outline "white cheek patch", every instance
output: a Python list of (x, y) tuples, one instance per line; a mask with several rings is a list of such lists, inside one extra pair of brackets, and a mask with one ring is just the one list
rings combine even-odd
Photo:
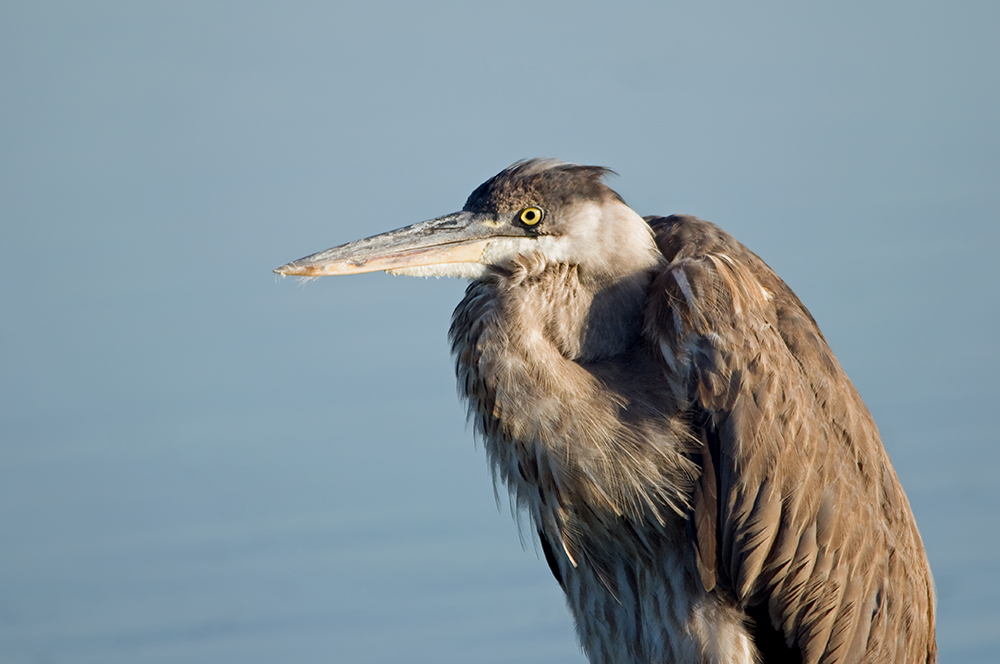
[(591, 201), (574, 205), (565, 210), (565, 227), (572, 230), (571, 234), (556, 236), (544, 236), (537, 239), (539, 248), (549, 262), (558, 263), (578, 264), (590, 257), (594, 247), (601, 247), (604, 240), (601, 233), (601, 228), (603, 213), (601, 206)]
[(547, 263), (576, 263), (571, 248), (571, 239), (566, 236), (540, 236), (538, 237), (512, 238), (502, 238), (491, 240), (480, 261), (488, 265), (498, 265), (520, 256), (528, 256), (535, 253), (542, 253)]
[(535, 251), (544, 250), (539, 245), (539, 239), (526, 237), (503, 237), (490, 240), (480, 260), (485, 265), (498, 265), (520, 255), (526, 255)]
[(570, 237), (564, 236), (543, 236), (534, 240), (533, 248), (537, 251), (541, 252), (549, 263), (563, 263), (572, 264), (578, 261), (572, 250)]

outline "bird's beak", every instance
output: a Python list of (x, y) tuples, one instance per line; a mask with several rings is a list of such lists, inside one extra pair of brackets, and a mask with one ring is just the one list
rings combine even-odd
[(418, 267), (455, 263), (478, 263), (490, 240), (497, 236), (499, 223), (493, 215), (462, 211), (329, 249), (289, 263), (274, 270), (278, 274), (310, 277), (362, 273), (383, 270), (392, 271)]

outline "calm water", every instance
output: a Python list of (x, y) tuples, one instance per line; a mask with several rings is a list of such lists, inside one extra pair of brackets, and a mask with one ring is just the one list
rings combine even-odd
[(997, 400), (1000, 217), (996, 6), (892, 3), (813, 9), (773, 6), (686, 9), (511, 3), (490, 7), (392, 4), (357, 9), (257, 4), (41, 4), (0, 7), (0, 259), (6, 268), (0, 308), (0, 662), (583, 662), (559, 591), (529, 536), (523, 546), (503, 495), (497, 504), (483, 454), (474, 442), (455, 392), (445, 335), (464, 283), (368, 275), (308, 283), (274, 279), (270, 269), (314, 250), (458, 209), (476, 184), (518, 158), (543, 154), (609, 166), (622, 175), (611, 183), (641, 214), (689, 212), (720, 223), (765, 258), (804, 299), (872, 410), (917, 516), (938, 584), (941, 661), (994, 662), (1000, 643), (1000, 522), (1000, 439), (993, 424)]

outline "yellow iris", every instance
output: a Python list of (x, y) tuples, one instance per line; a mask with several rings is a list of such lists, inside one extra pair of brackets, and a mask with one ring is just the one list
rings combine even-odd
[(540, 222), (543, 216), (543, 213), (541, 209), (536, 207), (527, 207), (519, 215), (520, 221), (526, 225), (533, 226)]

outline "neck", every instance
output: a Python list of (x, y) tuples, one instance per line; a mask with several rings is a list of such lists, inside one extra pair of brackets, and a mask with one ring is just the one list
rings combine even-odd
[[(551, 519), (561, 523), (569, 517), (561, 511), (575, 505), (599, 506), (609, 514), (649, 515), (663, 524), (665, 504), (681, 514), (685, 500), (682, 492), (693, 475), (672, 421), (661, 421), (661, 404), (650, 404), (644, 389), (633, 389), (610, 358), (625, 356), (638, 386), (663, 379), (645, 354), (649, 349), (642, 343), (643, 311), (652, 272), (649, 268), (600, 282), (584, 279), (576, 266), (543, 264), (538, 258), (521, 258), (490, 280), (474, 282), (454, 314), (450, 335), (456, 359), (459, 389), (466, 399), (496, 472), (529, 511), (539, 527)], [(548, 508), (536, 503), (539, 485), (551, 485), (560, 499)], [(640, 444), (639, 428), (654, 432), (659, 445)], [(622, 448), (634, 463), (621, 466)], [(564, 540), (568, 552), (577, 545)], [(619, 385), (620, 389), (608, 390), (608, 383)]]
[(641, 334), (644, 308), (651, 276), (649, 266), (609, 278), (590, 278), (577, 266), (544, 264), (539, 256), (520, 257), (501, 272), (494, 286), (498, 310), (492, 322), (503, 328), (508, 339), (531, 345), (537, 352), (539, 343), (545, 343), (567, 360), (585, 363), (610, 358), (625, 352)]

